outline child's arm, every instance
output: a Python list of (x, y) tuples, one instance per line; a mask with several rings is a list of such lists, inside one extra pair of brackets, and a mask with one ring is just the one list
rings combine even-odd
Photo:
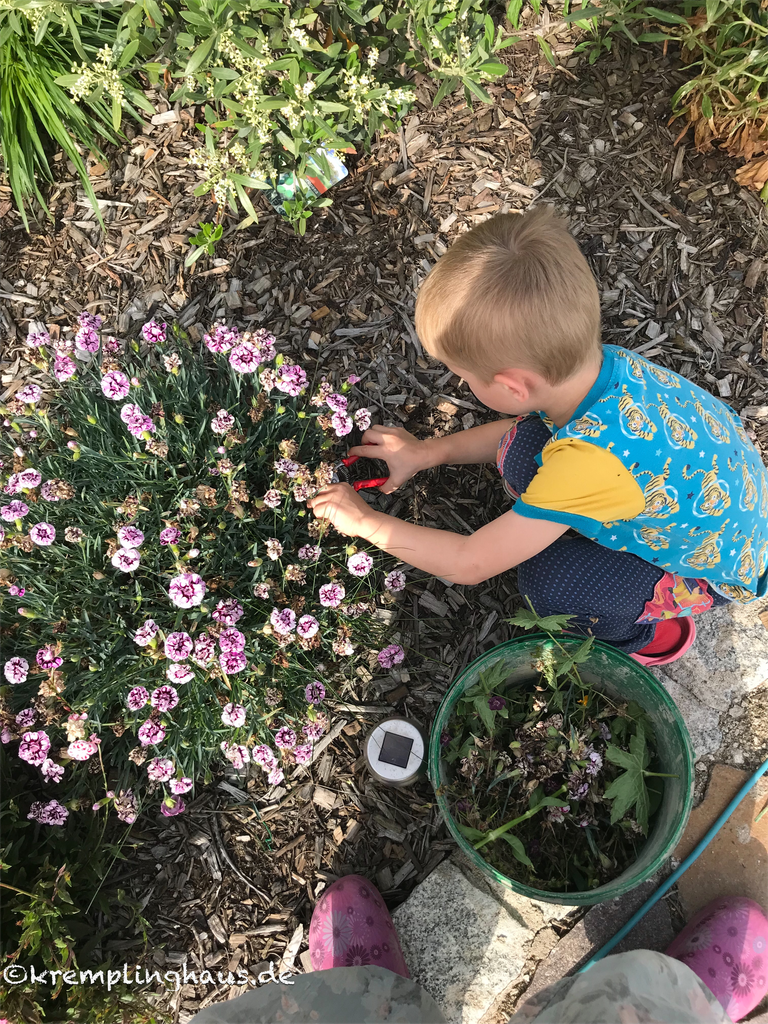
[(382, 493), (391, 493), (420, 471), (440, 465), (477, 464), (495, 461), (500, 440), (516, 420), (504, 419), (438, 438), (431, 438), (421, 442), (403, 428), (373, 426), (363, 434), (363, 445), (350, 448), (349, 454), (372, 458), (379, 458), (387, 463), (389, 470), (389, 478), (386, 485), (381, 487)]
[(318, 518), (327, 519), (343, 534), (359, 537), (424, 571), (458, 584), (474, 585), (512, 568), (543, 550), (566, 532), (567, 526), (545, 520), (530, 519), (509, 511), (469, 536), (414, 525), (374, 510), (347, 484), (335, 484), (324, 489), (308, 503)]

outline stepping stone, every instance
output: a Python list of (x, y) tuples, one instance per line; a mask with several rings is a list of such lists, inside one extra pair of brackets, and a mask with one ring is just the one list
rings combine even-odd
[(733, 603), (713, 610), (700, 617), (697, 622), (697, 639), (689, 652), (675, 662), (663, 667), (663, 673), (688, 691), (703, 705), (718, 712), (725, 712), (738, 700), (768, 680), (768, 630), (761, 621), (760, 614), (768, 609), (768, 601), (763, 600), (747, 604)]
[(392, 915), (412, 977), (422, 984), (439, 1005), (449, 1024), (476, 1024), (520, 975), (535, 935), (551, 918), (569, 913), (570, 908), (537, 903), (505, 890), (503, 904), (494, 897), (481, 874), (471, 880), (458, 865), (456, 857), (441, 863)]

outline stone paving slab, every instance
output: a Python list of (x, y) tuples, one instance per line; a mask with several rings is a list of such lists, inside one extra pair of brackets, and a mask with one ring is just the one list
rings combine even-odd
[[(700, 857), (681, 878), (677, 886), (687, 919), (709, 902), (721, 896), (738, 895), (754, 899), (768, 911), (768, 813), (756, 824), (755, 819), (768, 802), (768, 778), (763, 777), (743, 801)], [(693, 810), (686, 830), (675, 853), (675, 857), (681, 860), (686, 857), (750, 776), (747, 772), (725, 765), (715, 765), (704, 800)]]
[(449, 1024), (477, 1024), (497, 998), (520, 975), (536, 932), (547, 923), (541, 905), (515, 896), (514, 905), (499, 903), (487, 888), (468, 878), (452, 858), (441, 863), (410, 895), (407, 901), (395, 910), (393, 918), (412, 977), (424, 986), (441, 1008)]
[(696, 641), (691, 649), (677, 661), (664, 667), (663, 673), (694, 695), (702, 704), (718, 712), (725, 712), (738, 700), (768, 680), (768, 631), (760, 619), (760, 613), (768, 609), (768, 601), (763, 600), (748, 604), (734, 602), (708, 612), (698, 620)]

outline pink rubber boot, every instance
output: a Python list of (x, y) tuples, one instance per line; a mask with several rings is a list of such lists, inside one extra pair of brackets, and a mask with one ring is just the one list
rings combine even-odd
[(313, 970), (317, 971), (341, 967), (372, 965), (385, 968), (406, 978), (410, 977), (391, 916), (378, 890), (361, 875), (348, 875), (333, 883), (321, 896), (312, 915), (309, 933), (309, 948)]
[(696, 637), (696, 626), (692, 615), (661, 620), (657, 625), (653, 640), (638, 652), (633, 653), (629, 656), (644, 666), (661, 666), (674, 662), (690, 649)]

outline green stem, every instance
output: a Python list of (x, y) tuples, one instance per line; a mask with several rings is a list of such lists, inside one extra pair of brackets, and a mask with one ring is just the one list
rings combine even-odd
[[(528, 811), (504, 825), (488, 833), (485, 838), (474, 846), (475, 850), (479, 850), (489, 843), (495, 840), (517, 825), (534, 816), (543, 808), (550, 805), (543, 802)], [(566, 788), (564, 785), (553, 796), (559, 796), (565, 792)]]

